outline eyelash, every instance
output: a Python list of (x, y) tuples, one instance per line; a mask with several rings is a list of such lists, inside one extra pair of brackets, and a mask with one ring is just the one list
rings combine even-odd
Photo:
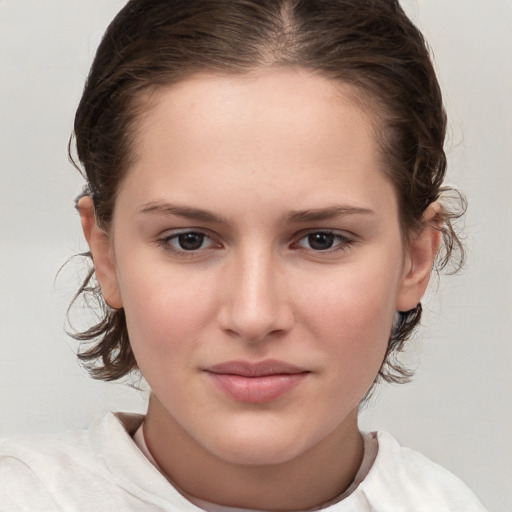
[(203, 248), (199, 247), (198, 249), (188, 250), (181, 248), (173, 247), (173, 241), (177, 241), (179, 244), (179, 238), (188, 235), (195, 235), (202, 237), (201, 244), (202, 246), (205, 240), (209, 240), (217, 247), (210, 247), (205, 249), (220, 248), (222, 244), (215, 243), (207, 233), (197, 230), (186, 230), (166, 236), (158, 240), (158, 244), (164, 248), (168, 252), (184, 257), (197, 255)]
[[(205, 250), (222, 248), (221, 244), (216, 242), (205, 232), (197, 230), (186, 230), (166, 236), (158, 240), (158, 244), (164, 248), (168, 252), (184, 257), (193, 257)], [(347, 250), (356, 241), (333, 230), (312, 230), (301, 234), (291, 245), (292, 248), (297, 247), (305, 251), (311, 251), (315, 254), (324, 254)], [(325, 249), (315, 249), (311, 247), (306, 247), (300, 246), (300, 242), (314, 235), (318, 235), (332, 237), (332, 246)], [(201, 237), (201, 246), (195, 249), (188, 250), (181, 247), (172, 246), (175, 240), (179, 245), (179, 237), (187, 236), (193, 235)], [(213, 246), (204, 248), (202, 246), (208, 239)]]
[(342, 251), (347, 249), (356, 241), (338, 232), (331, 230), (314, 230), (303, 234), (293, 245), (299, 245), (300, 242), (314, 235), (318, 235), (332, 237), (333, 246), (323, 249), (303, 248), (306, 250), (312, 250), (316, 254), (321, 254), (330, 253), (338, 251)]

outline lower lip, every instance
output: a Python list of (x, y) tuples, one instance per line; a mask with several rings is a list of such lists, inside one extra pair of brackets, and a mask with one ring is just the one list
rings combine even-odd
[(291, 374), (280, 374), (251, 377), (237, 375), (207, 372), (218, 389), (237, 401), (249, 403), (266, 403), (274, 401), (290, 392), (300, 384), (307, 377), (308, 372), (304, 372)]

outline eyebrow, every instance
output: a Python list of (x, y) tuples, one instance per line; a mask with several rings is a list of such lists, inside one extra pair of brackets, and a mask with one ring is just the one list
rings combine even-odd
[[(144, 214), (158, 214), (168, 216), (175, 216), (182, 217), (203, 222), (209, 222), (221, 224), (228, 224), (228, 220), (225, 218), (208, 210), (169, 203), (151, 202), (141, 206), (140, 212)], [(365, 215), (374, 216), (375, 212), (366, 208), (341, 205), (322, 208), (292, 211), (285, 218), (288, 223), (292, 224), (296, 223), (313, 222), (334, 219), (350, 215)]]
[(227, 224), (227, 220), (221, 216), (207, 210), (168, 203), (151, 202), (142, 206), (140, 212), (144, 214), (158, 214), (168, 216), (177, 216), (199, 221), (203, 222), (222, 223)]
[(320, 221), (334, 219), (350, 215), (365, 215), (374, 216), (375, 212), (366, 208), (340, 205), (338, 206), (333, 206), (324, 208), (301, 210), (291, 212), (287, 217), (288, 223), (298, 223)]

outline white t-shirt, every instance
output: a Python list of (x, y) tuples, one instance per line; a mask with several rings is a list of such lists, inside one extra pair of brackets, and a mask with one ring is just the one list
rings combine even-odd
[[(137, 430), (144, 418), (139, 415), (110, 413), (104, 418), (93, 423), (88, 431), (78, 431), (50, 437), (32, 437), (22, 440), (3, 440), (0, 444), (0, 512), (50, 512), (54, 511), (75, 512), (178, 512), (198, 512), (202, 510), (179, 492), (143, 453), (131, 437)], [(369, 435), (378, 442), (378, 451), (370, 470), (358, 472), (364, 479), (352, 486), (349, 495), (323, 509), (328, 512), (485, 512), (483, 506), (461, 480), (413, 450), (403, 448), (386, 432)], [(368, 441), (364, 447), (375, 445)]]

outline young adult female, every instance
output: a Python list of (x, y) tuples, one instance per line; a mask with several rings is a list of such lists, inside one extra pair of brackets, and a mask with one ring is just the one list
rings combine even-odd
[(130, 0), (109, 27), (97, 52), (75, 119), (76, 150), (88, 184), (77, 204), (94, 266), (78, 294), (93, 294), (105, 308), (99, 323), (76, 337), (91, 343), (78, 355), (94, 377), (112, 381), (139, 370), (152, 390), (146, 416), (110, 415), (86, 431), (41, 442), (3, 443), (2, 496), (8, 510), (94, 510), (110, 508), (137, 510), (483, 510), (479, 502), (460, 480), (415, 452), (400, 447), (388, 433), (359, 433), (358, 409), (378, 378), (399, 383), (410, 375), (394, 358), (420, 320), (422, 299), (441, 243), (445, 248), (438, 265), (445, 266), (460, 245), (450, 223), (454, 214), (440, 200), (446, 163), (443, 147), (446, 123), (440, 91), (424, 40), (396, 1), (355, 0)]

